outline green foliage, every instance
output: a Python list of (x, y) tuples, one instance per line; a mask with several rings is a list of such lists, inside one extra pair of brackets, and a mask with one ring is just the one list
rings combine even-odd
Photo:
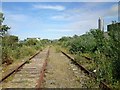
[[(0, 43), (0, 46), (1, 44), (0, 48), (2, 48), (2, 63), (5, 63), (6, 61), (7, 64), (11, 64), (13, 61), (11, 57), (9, 55), (7, 45), (9, 44), (4, 44), (6, 43), (7, 43), (7, 39), (4, 39), (4, 43), (3, 43), (2, 39)], [(5, 18), (4, 19), (3, 13), (0, 12), (0, 39), (1, 39), (5, 38), (4, 37), (4, 36), (8, 30), (9, 29), (11, 29), (6, 25), (2, 25), (3, 22)], [(3, 46), (4, 46), (4, 47), (3, 48)]]
[(61, 44), (61, 46), (69, 48), (70, 53), (75, 54), (80, 53), (84, 53), (90, 51), (94, 52), (94, 51), (96, 44), (95, 40), (92, 34), (87, 34), (80, 36), (74, 35), (72, 39), (72, 37), (62, 37), (62, 38), (58, 40)]
[(18, 37), (17, 36), (9, 35), (11, 36), (6, 36), (2, 37), (2, 46), (5, 46), (15, 48), (12, 46), (16, 46), (15, 45), (18, 41)]
[(11, 28), (6, 25), (2, 25), (3, 22), (5, 18), (4, 19), (3, 13), (0, 12), (0, 36), (4, 36), (8, 30), (9, 29)]
[(38, 42), (38, 40), (36, 39), (27, 39), (25, 43), (27, 46), (32, 46), (37, 44)]
[(24, 58), (24, 56), (29, 56), (34, 54), (36, 50), (34, 49), (36, 48), (31, 48), (33, 47), (23, 45), (21, 49), (20, 50), (20, 54), (21, 58)]
[(9, 53), (10, 49), (6, 47), (3, 47), (2, 50), (2, 64), (5, 63), (9, 65), (10, 64), (13, 62), (13, 59), (10, 55), (11, 52), (10, 51)]
[(120, 28), (119, 24), (112, 24), (112, 26), (109, 32), (108, 33), (110, 37), (109, 40), (110, 44), (108, 45), (110, 45), (109, 56), (112, 56), (110, 58), (112, 62), (113, 72), (112, 71), (113, 75), (113, 78), (117, 80), (120, 80), (120, 72), (119, 74), (120, 70)]
[[(75, 54), (76, 58), (79, 60), (76, 60), (82, 64), (85, 63), (86, 68), (87, 68), (92, 71), (95, 69), (96, 69), (96, 72), (98, 80), (103, 80), (107, 82), (107, 83), (111, 83), (111, 85), (116, 83), (116, 85), (120, 84), (119, 81), (120, 83), (120, 59), (119, 61), (120, 57), (120, 26), (119, 26), (120, 24), (112, 24), (111, 27), (108, 32), (104, 32), (98, 29), (92, 29), (88, 32), (85, 34), (81, 36), (78, 36), (76, 35), (72, 37), (63, 37), (60, 39), (59, 39), (57, 43), (63, 47), (67, 48), (68, 49), (70, 53)], [(82, 58), (81, 60), (80, 55), (86, 55), (92, 59), (91, 63), (88, 62), (84, 60), (82, 61)], [(80, 59), (81, 61), (79, 61)], [(116, 87), (115, 85), (114, 87)]]
[(71, 45), (70, 50), (71, 53), (84, 53), (90, 51), (94, 52), (94, 47), (96, 46), (96, 42), (94, 40), (93, 36), (89, 34), (85, 34), (87, 35), (83, 35), (79, 37), (74, 38), (71, 42), (70, 45)]
[(6, 63), (8, 65), (12, 63), (16, 60), (23, 59), (21, 58), (29, 57), (29, 56), (34, 54), (37, 50), (42, 50), (43, 47), (45, 47), (45, 45), (50, 43), (50, 40), (46, 39), (40, 40), (39, 38), (39, 40), (35, 38), (29, 38), (23, 41), (19, 41), (18, 37), (16, 36), (11, 35), (7, 35), (6, 32), (9, 30), (7, 29), (11, 29), (6, 25), (2, 25), (3, 22), (5, 18), (4, 19), (3, 13), (0, 13), (0, 38), (1, 36), (2, 40), (0, 40), (1, 41), (0, 44), (1, 45), (0, 48), (2, 48), (2, 64)]
[(42, 39), (41, 42), (43, 46), (45, 45), (49, 45), (51, 42), (51, 40), (46, 39)]

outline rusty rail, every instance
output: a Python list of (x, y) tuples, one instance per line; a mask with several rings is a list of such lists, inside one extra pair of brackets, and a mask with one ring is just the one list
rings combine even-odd
[(88, 60), (93, 60), (91, 58), (86, 56), (81, 56), (87, 59)]
[(99, 87), (101, 88), (105, 88), (107, 90), (112, 90), (105, 82), (101, 81), (100, 82)]
[(27, 60), (21, 64), (21, 65), (17, 67), (9, 73), (3, 77), (0, 81), (0, 83), (1, 83), (10, 76), (14, 73), (18, 71), (18, 69), (20, 69), (22, 67), (30, 60), (40, 53), (40, 51), (39, 51), (36, 53)]
[(77, 62), (74, 60), (74, 58), (62, 51), (61, 50), (62, 53), (70, 59), (71, 59), (74, 64), (81, 68), (81, 70), (82, 70), (89, 75), (92, 73), (89, 71)]
[(36, 86), (37, 90), (40, 90), (44, 77), (45, 71), (47, 64), (48, 57), (49, 57), (50, 48), (49, 46), (48, 52), (47, 52), (45, 61), (42, 67), (42, 69), (40, 73), (40, 77)]
[[(88, 70), (81, 65), (76, 61), (75, 60), (74, 58), (62, 51), (61, 51), (64, 55), (68, 57), (74, 64), (81, 68), (81, 70), (82, 70), (88, 75), (89, 75), (94, 78), (97, 79), (97, 76), (92, 72)], [(105, 82), (101, 81), (100, 82), (99, 87), (103, 89), (112, 90)]]

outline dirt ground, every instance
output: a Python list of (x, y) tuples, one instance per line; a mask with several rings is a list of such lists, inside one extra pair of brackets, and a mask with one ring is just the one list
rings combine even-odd
[(65, 56), (60, 52), (57, 52), (55, 48), (53, 47), (51, 47), (50, 52), (49, 58), (48, 60), (48, 64), (47, 66), (45, 75), (43, 84), (43, 88), (86, 88), (85, 83), (87, 79), (88, 81), (89, 77), (87, 76), (77, 67)]

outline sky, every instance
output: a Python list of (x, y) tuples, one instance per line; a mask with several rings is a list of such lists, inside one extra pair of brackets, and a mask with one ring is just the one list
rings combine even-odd
[(114, 20), (118, 21), (118, 3), (116, 2), (2, 2), (2, 12), (4, 13), (5, 19), (4, 24), (6, 24), (12, 28), (9, 31), (10, 34), (18, 36), (20, 40), (22, 40), (26, 38), (38, 37), (42, 39), (58, 39), (62, 37), (63, 36), (67, 36), (80, 35), (84, 34), (90, 30), (90, 29), (94, 29), (98, 28), (98, 18), (100, 17), (104, 19), (105, 25), (105, 32), (106, 30), (106, 25), (110, 24), (112, 20)]

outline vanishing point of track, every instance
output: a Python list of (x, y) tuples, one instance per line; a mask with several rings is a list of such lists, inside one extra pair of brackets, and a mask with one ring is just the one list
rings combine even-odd
[[(34, 88), (42, 88), (42, 83), (44, 80), (44, 76), (47, 64), (47, 59), (48, 61), (50, 51), (50, 47), (46, 49), (43, 54), (45, 54), (43, 60), (44, 58), (43, 62), (40, 63), (43, 63), (39, 70), (39, 75), (37, 72), (38, 76), (36, 77), (39, 77), (37, 80), (35, 85)], [(30, 61), (39, 55), (41, 52), (40, 51), (38, 52), (29, 58), (29, 60), (26, 60), (26, 61), (16, 68), (10, 72), (10, 73), (3, 77), (2, 78), (0, 81), (0, 83), (3, 83), (5, 79), (6, 79), (11, 76), (11, 75), (15, 73), (19, 73), (19, 69), (21, 71), (25, 69), (23, 68), (26, 64), (28, 61)], [(67, 57), (78, 67), (88, 75), (89, 75), (94, 78), (96, 79), (97, 78), (95, 74), (91, 72), (75, 61), (76, 60), (69, 55), (62, 51), (60, 52), (65, 55)], [(108, 90), (112, 89), (111, 88), (103, 82), (101, 80), (100, 83), (99, 87), (102, 88), (106, 88)], [(29, 70), (30, 72), (34, 70), (31, 66), (32, 69)], [(36, 73), (35, 71), (33, 74)], [(40, 59), (39, 57), (38, 59)], [(17, 84), (19, 84), (18, 82)]]

